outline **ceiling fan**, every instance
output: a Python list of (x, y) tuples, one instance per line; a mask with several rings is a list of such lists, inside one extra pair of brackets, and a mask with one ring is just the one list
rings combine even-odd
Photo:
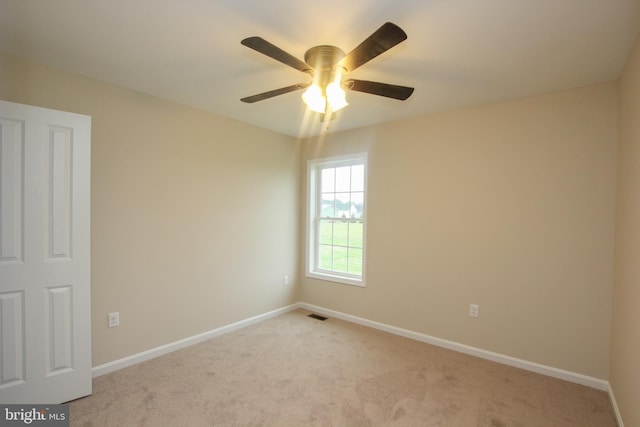
[(406, 34), (400, 27), (388, 21), (346, 55), (340, 48), (328, 45), (315, 46), (305, 52), (304, 62), (260, 37), (249, 37), (242, 40), (241, 44), (311, 76), (313, 81), (306, 83), (300, 83), (247, 97), (241, 99), (242, 102), (252, 103), (298, 90), (307, 89), (302, 95), (303, 100), (312, 111), (323, 113), (325, 117), (334, 117), (334, 112), (348, 105), (344, 89), (377, 95), (399, 100), (405, 100), (413, 94), (414, 88), (364, 80), (345, 79), (344, 75), (352, 71), (408, 38)]

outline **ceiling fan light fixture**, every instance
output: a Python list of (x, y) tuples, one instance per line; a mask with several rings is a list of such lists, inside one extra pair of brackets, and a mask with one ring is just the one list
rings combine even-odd
[(310, 110), (320, 113), (324, 113), (326, 109), (326, 99), (323, 95), (322, 88), (321, 90), (320, 86), (314, 83), (308, 87), (306, 91), (302, 95), (303, 100)]
[(394, 23), (386, 22), (355, 48), (347, 54), (338, 47), (330, 45), (320, 45), (312, 47), (305, 52), (304, 62), (292, 55), (258, 36), (249, 37), (242, 40), (241, 44), (308, 75), (313, 78), (313, 83), (300, 83), (242, 98), (242, 102), (252, 103), (306, 88), (301, 97), (309, 110), (320, 113), (324, 117), (335, 117), (335, 112), (349, 105), (346, 99), (345, 89), (404, 101), (413, 93), (414, 88), (372, 81), (351, 79), (343, 81), (344, 74), (349, 73), (407, 39), (406, 33)]

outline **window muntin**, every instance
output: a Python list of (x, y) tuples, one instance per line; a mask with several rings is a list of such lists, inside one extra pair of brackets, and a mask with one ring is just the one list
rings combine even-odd
[(309, 161), (309, 209), (308, 276), (350, 284), (364, 286), (365, 219), (366, 153), (344, 157)]

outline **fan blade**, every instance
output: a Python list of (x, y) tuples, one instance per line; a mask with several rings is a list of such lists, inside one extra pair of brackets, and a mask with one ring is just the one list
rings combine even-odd
[(309, 65), (260, 37), (254, 36), (242, 40), (241, 44), (255, 50), (284, 64), (303, 72), (311, 74), (313, 70)]
[(415, 88), (370, 81), (349, 79), (343, 83), (343, 87), (347, 89), (372, 94), (400, 100), (405, 100), (410, 97)]
[(340, 63), (348, 72), (350, 72), (408, 38), (406, 34), (400, 27), (390, 22), (383, 24), (383, 25), (343, 58)]
[(309, 83), (299, 83), (297, 84), (277, 89), (262, 93), (247, 97), (241, 99), (242, 102), (251, 103), (257, 102), (263, 100), (280, 95), (306, 88), (311, 84)]

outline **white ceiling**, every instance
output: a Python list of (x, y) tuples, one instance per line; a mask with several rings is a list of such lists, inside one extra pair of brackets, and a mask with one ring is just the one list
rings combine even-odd
[(0, 50), (5, 52), (293, 136), (311, 136), (323, 130), (317, 116), (306, 112), (298, 91), (252, 104), (239, 102), (242, 97), (310, 80), (308, 76), (239, 44), (247, 36), (260, 36), (302, 60), (307, 49), (318, 44), (333, 44), (348, 52), (388, 20), (405, 29), (409, 39), (354, 71), (349, 77), (415, 87), (414, 95), (404, 102), (357, 92), (347, 92), (349, 104), (328, 127), (330, 131), (346, 130), (410, 117), (617, 79), (640, 29), (640, 0), (266, 0), (0, 0)]

